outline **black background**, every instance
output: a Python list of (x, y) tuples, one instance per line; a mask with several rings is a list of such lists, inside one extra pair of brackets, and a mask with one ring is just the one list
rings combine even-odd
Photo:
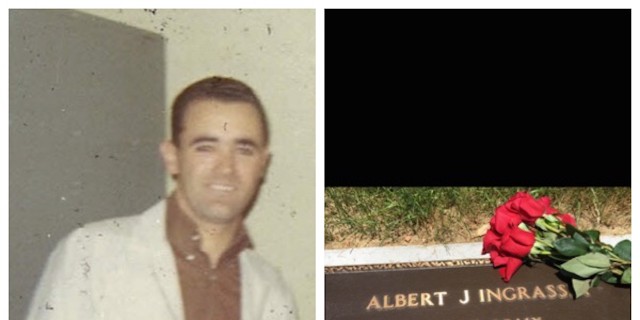
[(325, 15), (325, 186), (631, 186), (631, 10), (562, 10), (554, 9), (488, 10), (397, 9), (391, 10), (327, 10)]

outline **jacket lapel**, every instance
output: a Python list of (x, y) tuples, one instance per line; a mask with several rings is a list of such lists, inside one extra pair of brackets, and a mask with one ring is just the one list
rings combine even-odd
[(166, 303), (172, 314), (173, 319), (180, 320), (184, 318), (183, 306), (180, 285), (174, 257), (169, 243), (166, 238), (166, 201), (162, 200), (144, 213), (140, 220), (140, 225), (136, 230), (139, 240), (147, 243), (150, 249), (149, 262), (149, 271), (154, 278), (161, 291)]

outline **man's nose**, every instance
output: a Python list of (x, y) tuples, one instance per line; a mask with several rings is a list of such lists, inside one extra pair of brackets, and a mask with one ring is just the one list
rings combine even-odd
[(231, 174), (235, 172), (235, 154), (231, 151), (225, 151), (220, 153), (220, 156), (218, 160), (218, 164), (217, 167), (220, 172), (226, 174)]

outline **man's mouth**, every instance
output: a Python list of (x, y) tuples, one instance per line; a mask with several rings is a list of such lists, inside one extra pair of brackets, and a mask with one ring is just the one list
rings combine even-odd
[(231, 192), (237, 189), (236, 188), (236, 187), (231, 185), (223, 184), (212, 184), (208, 186), (211, 190), (223, 192)]

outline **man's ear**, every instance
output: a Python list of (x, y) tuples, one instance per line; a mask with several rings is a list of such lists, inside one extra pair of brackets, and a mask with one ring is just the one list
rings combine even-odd
[(173, 176), (179, 174), (179, 166), (177, 152), (177, 148), (172, 141), (166, 140), (161, 143), (159, 149), (165, 164), (165, 168), (168, 173)]

